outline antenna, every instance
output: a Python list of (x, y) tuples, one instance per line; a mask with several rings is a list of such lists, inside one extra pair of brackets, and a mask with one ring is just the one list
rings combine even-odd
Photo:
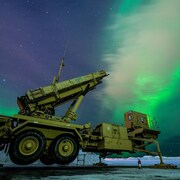
[(64, 51), (64, 55), (63, 57), (64, 59), (66, 54), (68, 42), (67, 40), (66, 45)]
[(60, 81), (60, 78), (62, 70), (64, 66), (64, 59), (66, 54), (68, 42), (67, 40), (66, 45), (64, 51), (64, 55), (61, 61), (60, 67), (58, 72), (58, 76), (56, 76), (58, 77), (54, 76), (53, 83), (54, 84)]
[(56, 80), (58, 83), (60, 81), (60, 77), (62, 70), (62, 69), (64, 66), (64, 56), (61, 61), (60, 68), (59, 69), (58, 76)]

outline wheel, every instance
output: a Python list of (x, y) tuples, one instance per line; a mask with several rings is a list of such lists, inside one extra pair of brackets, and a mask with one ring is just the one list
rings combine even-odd
[(43, 154), (40, 158), (41, 163), (45, 164), (46, 165), (51, 165), (55, 163), (53, 159), (50, 154)]
[(43, 152), (44, 152), (46, 145), (46, 140), (44, 136), (40, 131), (34, 130), (27, 130), (18, 134), (13, 138), (11, 143), (10, 144), (9, 155), (11, 160), (16, 164), (22, 165), (26, 165), (34, 162), (39, 159)]
[(16, 164), (22, 165), (26, 165), (35, 162), (41, 156), (46, 146), (46, 141), (44, 136), (40, 131), (34, 130), (26, 130), (15, 136), (10, 144), (9, 155), (11, 160)]
[(79, 146), (77, 142), (76, 141), (74, 136), (68, 135), (67, 134), (63, 136), (59, 136), (52, 142), (51, 151), (51, 155), (56, 163), (63, 165), (69, 164), (70, 163), (75, 160), (76, 156), (77, 157), (79, 150)]

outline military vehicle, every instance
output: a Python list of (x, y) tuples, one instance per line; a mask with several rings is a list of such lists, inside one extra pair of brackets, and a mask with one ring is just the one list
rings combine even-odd
[[(83, 125), (72, 123), (72, 120), (76, 120), (77, 116), (76, 112), (82, 101), (85, 95), (96, 88), (108, 74), (103, 70), (75, 78), (59, 82), (60, 76), (64, 63), (62, 62), (59, 70), (58, 77), (55, 77), (51, 85), (32, 90), (28, 90), (25, 95), (17, 98), (17, 103), (20, 109), (19, 113), (12, 116), (8, 116), (0, 115), (0, 150), (3, 150), (8, 153), (12, 162), (21, 165), (28, 165), (40, 159), (43, 164), (50, 165), (55, 163), (63, 165), (66, 165), (74, 161), (77, 156), (80, 149), (85, 152), (95, 152), (99, 153), (101, 157), (105, 157), (110, 154), (115, 153), (119, 154), (123, 152), (135, 152), (139, 151), (157, 155), (160, 157), (160, 163), (163, 164), (160, 150), (158, 142), (156, 140), (160, 131), (149, 128), (148, 115), (133, 111), (126, 112), (124, 116), (125, 126), (123, 126), (107, 123), (101, 123), (92, 129), (90, 122)], [(60, 117), (55, 116), (55, 108), (64, 104), (71, 101), (72, 103), (64, 115)], [(151, 152), (145, 149), (146, 146), (153, 143), (157, 146), (157, 152)]]

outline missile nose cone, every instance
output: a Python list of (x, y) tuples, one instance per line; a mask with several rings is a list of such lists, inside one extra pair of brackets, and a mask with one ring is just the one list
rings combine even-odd
[(100, 75), (102, 75), (104, 77), (110, 75), (108, 74), (103, 70), (101, 70), (99, 71)]
[(108, 74), (103, 70), (102, 70), (98, 71), (97, 79), (98, 77), (99, 79), (100, 80), (109, 75), (110, 74)]
[(99, 84), (102, 83), (102, 79), (107, 76), (110, 74), (108, 74), (103, 70), (101, 70), (97, 72), (92, 74), (93, 76), (93, 80), (94, 78), (97, 82), (98, 83), (94, 85), (94, 87)]

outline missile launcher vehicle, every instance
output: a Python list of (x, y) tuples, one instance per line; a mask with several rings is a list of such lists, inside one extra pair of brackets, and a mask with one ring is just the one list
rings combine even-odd
[[(90, 123), (88, 123), (81, 125), (74, 123), (70, 120), (76, 120), (77, 116), (76, 112), (80, 105), (85, 95), (96, 88), (108, 74), (103, 70), (68, 80), (59, 82), (61, 72), (64, 64), (62, 62), (60, 68), (58, 75), (49, 86), (42, 87), (34, 90), (29, 90), (22, 96), (17, 98), (17, 103), (20, 109), (19, 113), (12, 116), (8, 116), (0, 115), (0, 150), (4, 150), (9, 155), (12, 162), (21, 165), (27, 165), (39, 160), (44, 164), (49, 165), (56, 163), (62, 165), (66, 165), (75, 160), (80, 149), (85, 152), (95, 152), (99, 153), (101, 157), (105, 157), (110, 154), (115, 153), (119, 154), (123, 152), (135, 152), (139, 151), (157, 155), (160, 157), (160, 163), (163, 163), (158, 142), (156, 140), (160, 131), (152, 129), (149, 126), (147, 115), (133, 111), (125, 112), (125, 126), (123, 126), (107, 123), (98, 124), (93, 130)], [(59, 117), (55, 116), (55, 108), (64, 104), (71, 101), (72, 103), (63, 116)], [(157, 152), (151, 152), (145, 149), (145, 147), (153, 142), (157, 147)]]

